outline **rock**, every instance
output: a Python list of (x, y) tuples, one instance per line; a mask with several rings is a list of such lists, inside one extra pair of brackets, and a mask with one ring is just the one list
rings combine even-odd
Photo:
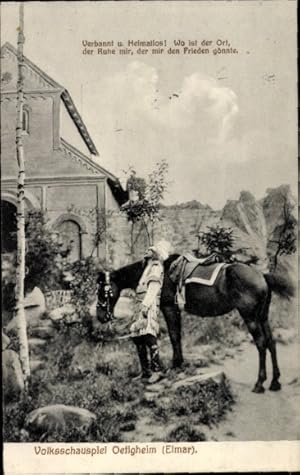
[(97, 317), (97, 308), (96, 310), (97, 303), (97, 299), (95, 299), (89, 307), (88, 311), (90, 316), (91, 317), (93, 318), (91, 319), (96, 319)]
[(224, 380), (225, 374), (222, 372), (210, 372), (212, 373), (207, 373), (205, 374), (192, 376), (176, 382), (173, 385), (173, 389), (175, 390), (181, 387), (184, 387), (193, 385), (198, 383), (203, 384), (205, 384), (208, 380), (212, 380), (219, 384)]
[(10, 338), (3, 332), (2, 333), (2, 351), (6, 350), (9, 346), (10, 342)]
[(156, 393), (160, 393), (164, 391), (165, 387), (165, 385), (161, 383), (157, 384), (148, 384), (147, 387), (147, 392)]
[(30, 352), (36, 353), (37, 352), (38, 352), (45, 347), (46, 343), (46, 341), (45, 339), (37, 338), (29, 338), (28, 341)]
[(90, 344), (86, 341), (82, 341), (82, 342), (74, 348), (72, 360), (70, 366), (71, 371), (73, 376), (81, 374), (83, 375), (88, 373), (86, 372), (91, 372), (95, 371), (97, 362), (97, 358), (95, 358), (95, 354), (91, 350)]
[(112, 323), (112, 327), (115, 334), (119, 336), (125, 336), (130, 334), (130, 328), (133, 322), (134, 314), (136, 310), (136, 304), (135, 300), (127, 296), (121, 295), (118, 300), (115, 306), (114, 311), (114, 319)]
[[(39, 288), (35, 287), (32, 292), (25, 297), (24, 304), (27, 325), (28, 329), (39, 325), (44, 315), (46, 307), (45, 304), (45, 298), (43, 294)], [(9, 322), (6, 327), (7, 332), (17, 333), (18, 323), (15, 315)]]
[(25, 296), (24, 303), (24, 307), (27, 308), (36, 307), (40, 307), (40, 310), (43, 310), (43, 314), (45, 311), (45, 298), (43, 293), (38, 287), (34, 287), (34, 289), (29, 293)]
[(46, 345), (47, 341), (41, 338), (30, 338), (29, 337), (28, 342), (30, 349), (41, 348), (42, 348)]
[(46, 309), (45, 298), (41, 290), (37, 287), (35, 287), (32, 292), (25, 296), (24, 305), (27, 320), (31, 326), (37, 324), (45, 312)]
[(33, 327), (31, 330), (31, 335), (36, 338), (41, 339), (48, 339), (54, 336), (55, 331), (52, 323), (50, 319), (49, 321), (45, 321), (37, 327)]
[(30, 432), (41, 433), (39, 434), (49, 433), (56, 431), (62, 431), (68, 428), (88, 429), (91, 426), (92, 422), (96, 420), (96, 415), (86, 409), (73, 406), (69, 406), (61, 404), (51, 405), (36, 409), (28, 414), (26, 418), (24, 428)]
[(121, 427), (120, 430), (125, 432), (129, 432), (135, 430), (136, 425), (135, 424), (134, 422), (126, 422), (128, 423), (124, 423)]
[(4, 397), (6, 401), (10, 401), (17, 400), (22, 392), (24, 388), (24, 381), (20, 361), (18, 356), (15, 351), (6, 349), (2, 353), (2, 369), (3, 379)]
[(155, 401), (156, 398), (157, 400), (158, 394), (159, 393), (150, 392), (146, 391), (143, 396), (143, 398), (146, 402), (150, 403)]
[(68, 303), (60, 307), (54, 309), (49, 312), (49, 318), (54, 322), (61, 321), (59, 320), (64, 320), (67, 322), (74, 323), (81, 320), (80, 319), (76, 312), (76, 310), (74, 304)]
[(30, 366), (31, 372), (35, 372), (36, 371), (44, 368), (45, 364), (45, 362), (41, 360), (37, 360), (33, 359), (34, 360), (30, 360)]
[(273, 333), (275, 338), (277, 342), (284, 344), (286, 344), (290, 343), (295, 339), (296, 335), (296, 331), (293, 329), (292, 329), (276, 328)]

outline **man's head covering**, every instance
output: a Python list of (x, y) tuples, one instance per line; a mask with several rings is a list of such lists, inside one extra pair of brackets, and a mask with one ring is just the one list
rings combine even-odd
[(172, 251), (172, 247), (171, 243), (165, 240), (161, 240), (156, 244), (150, 247), (149, 249), (155, 251), (164, 262), (169, 256)]

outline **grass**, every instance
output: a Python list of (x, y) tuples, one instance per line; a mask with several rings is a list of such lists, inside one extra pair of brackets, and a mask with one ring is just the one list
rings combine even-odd
[[(142, 386), (137, 384), (130, 384), (131, 380), (129, 375), (134, 369), (136, 362), (133, 357), (120, 346), (119, 347), (83, 340), (79, 327), (73, 326), (58, 333), (47, 345), (47, 364), (45, 369), (33, 374), (27, 398), (15, 403), (8, 404), (4, 408), (4, 440), (8, 442), (26, 441), (86, 442), (117, 442), (122, 440), (122, 432), (134, 429), (137, 416), (135, 408), (126, 403), (139, 399), (142, 395)], [(96, 414), (96, 420), (88, 430), (83, 431), (75, 427), (70, 426), (65, 430), (47, 434), (31, 433), (25, 437), (23, 429), (26, 416), (30, 411), (50, 404), (65, 404), (87, 409)], [(84, 371), (80, 372), (75, 366), (84, 361)], [(85, 369), (88, 364), (89, 370)]]
[[(167, 434), (167, 440), (184, 441), (205, 440), (205, 436), (194, 425), (201, 424), (210, 426), (219, 423), (235, 401), (229, 383), (225, 378), (221, 384), (217, 384), (212, 381), (204, 385), (196, 384), (187, 388), (180, 388), (169, 398), (160, 397), (148, 404), (143, 398), (144, 388), (139, 382), (132, 383), (132, 376), (138, 372), (139, 368), (134, 346), (131, 341), (112, 342), (94, 341), (85, 325), (76, 324), (71, 326), (59, 325), (54, 338), (49, 340), (42, 356), (46, 361), (46, 368), (33, 374), (28, 398), (4, 406), (4, 440), (8, 442), (26, 441), (89, 442), (99, 442), (122, 441), (124, 431), (133, 431), (140, 415), (147, 412), (154, 424), (169, 426), (176, 422), (177, 426)], [(168, 377), (170, 384), (177, 378), (179, 371), (184, 371), (185, 375), (195, 375), (198, 369), (218, 360), (222, 361), (222, 352), (229, 348), (237, 347), (246, 337), (242, 319), (235, 314), (217, 318), (202, 318), (183, 314), (183, 340), (187, 351), (200, 350), (198, 360), (187, 361), (181, 370), (169, 370)], [(85, 408), (96, 414), (96, 420), (87, 432), (71, 427), (60, 433), (26, 435), (23, 430), (26, 415), (36, 408), (59, 403)], [(295, 315), (293, 301), (285, 302), (274, 296), (271, 303), (270, 318), (272, 328), (295, 328)], [(165, 367), (169, 367), (171, 358), (170, 343), (163, 323), (160, 344), (162, 356)]]
[(234, 397), (228, 380), (224, 377), (220, 383), (218, 383), (212, 380), (208, 380), (205, 384), (196, 383), (191, 386), (178, 388), (172, 397), (167, 401), (156, 399), (153, 412), (155, 418), (164, 422), (176, 417), (193, 417), (194, 422), (210, 426), (218, 423), (231, 408), (234, 403)]

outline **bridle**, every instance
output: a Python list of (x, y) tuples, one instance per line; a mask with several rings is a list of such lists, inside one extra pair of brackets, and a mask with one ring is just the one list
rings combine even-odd
[(113, 294), (110, 277), (110, 273), (109, 271), (105, 271), (104, 293), (104, 300), (100, 302), (99, 295), (99, 289), (103, 283), (98, 284), (97, 289), (97, 303), (96, 307), (101, 309), (105, 311), (105, 322), (109, 322), (114, 319), (113, 312), (112, 313), (111, 310), (110, 300), (113, 298)]

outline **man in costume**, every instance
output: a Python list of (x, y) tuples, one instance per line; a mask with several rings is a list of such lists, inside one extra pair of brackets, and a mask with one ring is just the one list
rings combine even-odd
[(160, 296), (164, 277), (164, 271), (163, 262), (170, 256), (171, 244), (166, 241), (159, 241), (156, 245), (149, 248), (145, 256), (147, 263), (136, 290), (136, 300), (137, 302), (135, 314), (135, 320), (131, 327), (131, 335), (136, 346), (142, 372), (136, 379), (140, 378), (152, 384), (160, 380), (163, 376), (159, 355), (159, 351), (157, 342), (157, 338), (159, 331)]

